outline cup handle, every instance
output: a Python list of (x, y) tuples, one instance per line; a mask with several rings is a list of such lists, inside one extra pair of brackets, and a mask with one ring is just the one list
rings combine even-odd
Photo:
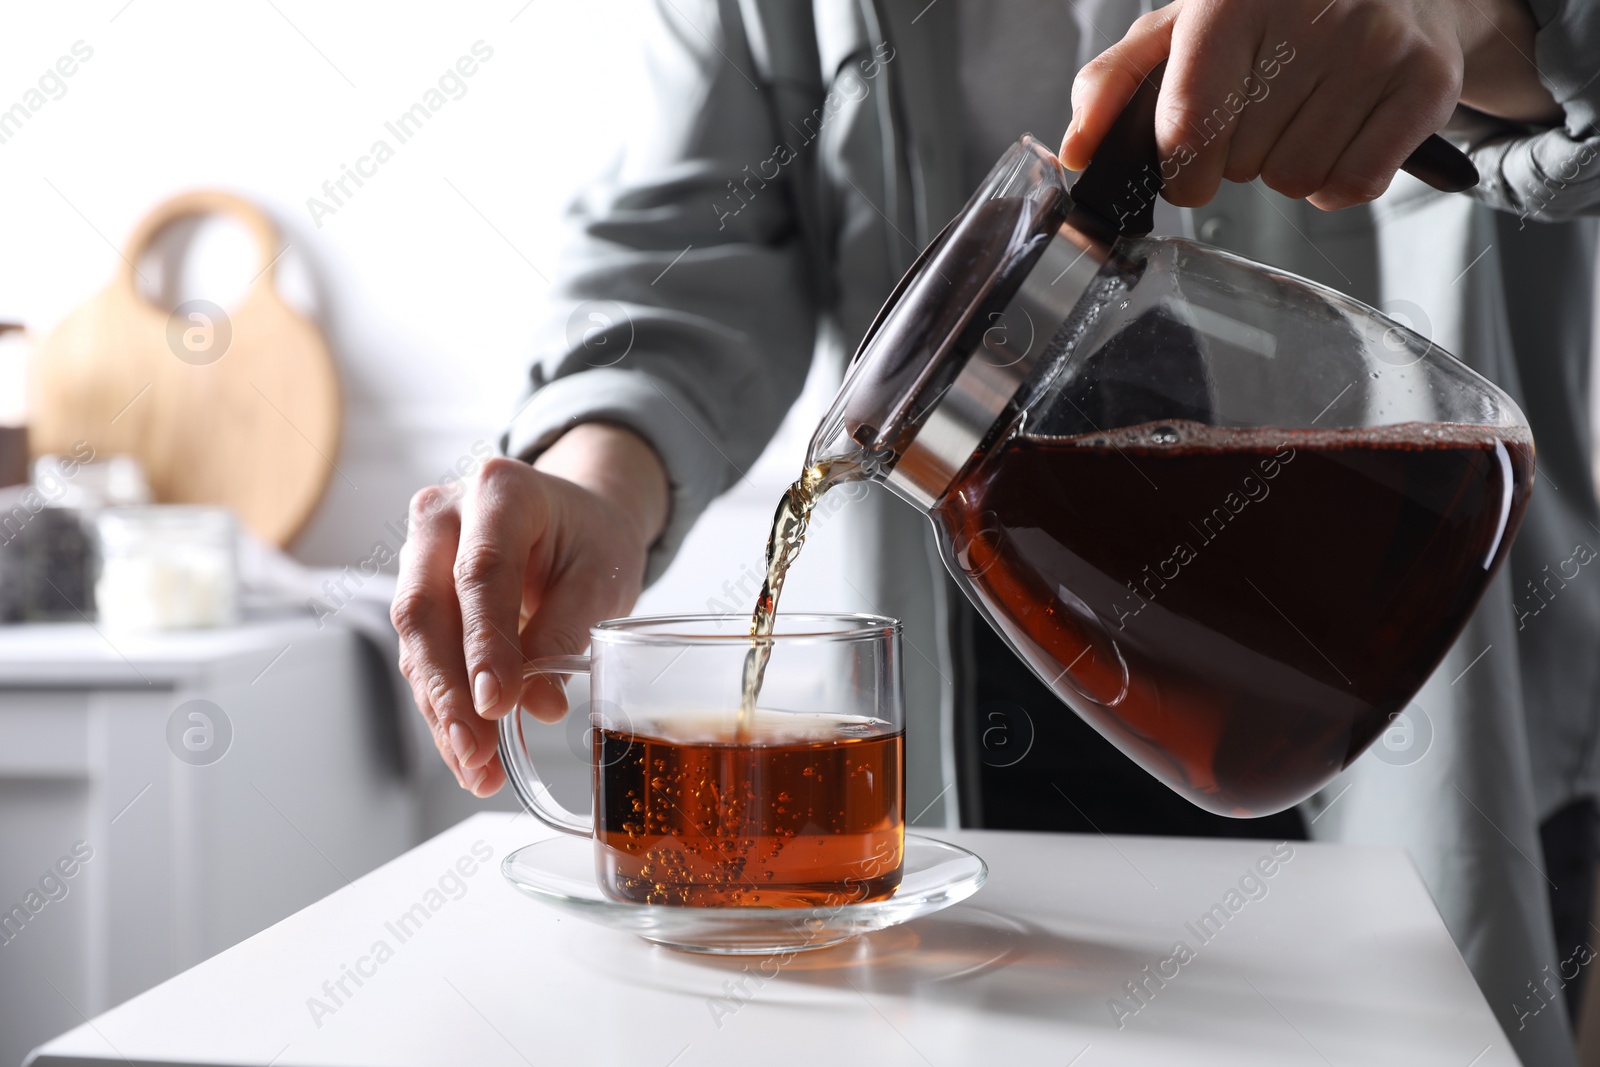
[[(523, 807), (540, 821), (553, 828), (575, 836), (590, 838), (595, 836), (592, 821), (575, 815), (558, 802), (541, 778), (528, 755), (522, 725), (522, 712), (519, 705), (499, 721), (499, 751), (503, 768)], [(552, 656), (531, 660), (523, 669), (524, 681), (540, 675), (589, 675), (591, 668), (590, 658), (586, 656)]]

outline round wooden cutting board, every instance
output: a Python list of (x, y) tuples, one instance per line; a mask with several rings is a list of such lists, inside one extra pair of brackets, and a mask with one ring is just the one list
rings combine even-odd
[[(99, 459), (123, 452), (140, 458), (158, 502), (226, 504), (259, 536), (278, 547), (287, 544), (308, 521), (334, 469), (340, 430), (339, 383), (326, 345), (315, 324), (283, 302), (276, 288), (277, 233), (267, 216), (244, 199), (220, 191), (195, 191), (165, 201), (141, 221), (130, 240), (119, 271), (107, 287), (68, 316), (34, 352), (29, 386), (30, 450), (71, 454), (85, 441)], [(134, 266), (163, 228), (181, 218), (216, 213), (231, 215), (245, 226), (257, 245), (262, 268), (237, 306), (226, 310), (204, 301), (186, 301), (170, 313), (151, 303), (137, 288)]]

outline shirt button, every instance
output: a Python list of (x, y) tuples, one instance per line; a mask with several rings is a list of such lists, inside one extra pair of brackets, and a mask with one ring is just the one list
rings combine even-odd
[(1229, 226), (1228, 219), (1224, 216), (1219, 215), (1206, 218), (1199, 227), (1199, 236), (1201, 240), (1209, 244), (1219, 244), (1225, 239)]

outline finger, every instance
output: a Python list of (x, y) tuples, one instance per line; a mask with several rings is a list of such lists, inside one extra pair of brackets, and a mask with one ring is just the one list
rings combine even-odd
[(1372, 112), (1367, 122), (1341, 155), (1324, 185), (1309, 197), (1311, 203), (1324, 210), (1333, 210), (1368, 202), (1382, 195), (1405, 159), (1431, 134), (1448, 121), (1454, 103), (1438, 92), (1436, 86), (1426, 82), (1414, 82), (1411, 86), (1383, 99)]
[(1174, 25), (1170, 56), (1156, 113), (1156, 139), (1161, 159), (1177, 161), (1176, 173), (1165, 181), (1164, 197), (1179, 206), (1199, 206), (1211, 200), (1220, 185), (1229, 155), (1229, 146), (1244, 107), (1242, 91), (1245, 79), (1251, 76), (1264, 31), (1257, 7), (1197, 7)]
[(421, 491), (412, 499), (409, 536), (401, 552), (400, 575), (390, 615), (401, 640), (401, 666), (444, 760), (465, 788), (472, 788), (479, 776), (462, 763), (482, 748), (494, 727), (475, 716), (466, 689), (466, 674), (461, 652), (460, 614), (451, 572), (459, 535), (459, 515), (449, 493), (435, 486)]
[(1150, 71), (1168, 57), (1173, 28), (1186, 0), (1174, 0), (1172, 4), (1137, 19), (1123, 39), (1080, 69), (1072, 88), (1072, 117), (1059, 153), (1063, 164), (1070, 170), (1079, 171), (1085, 168), (1108, 131)]
[[(542, 509), (535, 476), (527, 466), (513, 459), (497, 458), (484, 463), (463, 516), (460, 543), (453, 569), (454, 586), (460, 607), (464, 664), (477, 714), (495, 720), (511, 709), (520, 687), (523, 653), (517, 635), (529, 554), (541, 531), (536, 528)], [(491, 757), (486, 751), (467, 761), (469, 766), (480, 767)]]
[(410, 538), (401, 547), (396, 593), (391, 605), (391, 621), (397, 632), (399, 648), (398, 667), (410, 686), (417, 709), (424, 718), (441, 758), (464, 789), (468, 785), (449, 737), (448, 720), (442, 720), (435, 706), (428, 648), (430, 637), (422, 625), (437, 611), (440, 597), (428, 588), (427, 571), (434, 570), (425, 557), (439, 552), (453, 559), (455, 528), (449, 510), (454, 506), (441, 489), (432, 486), (415, 494), (409, 506)]
[(1267, 186), (1292, 199), (1305, 198), (1323, 188), (1343, 154), (1370, 120), (1382, 97), (1384, 86), (1375, 79), (1334, 75), (1327, 77), (1315, 87), (1261, 163), (1260, 175)]
[[(631, 605), (618, 600), (617, 585), (610, 573), (598, 570), (592, 572), (574, 568), (563, 574), (560, 580), (548, 585), (522, 636), (522, 646), (529, 661), (548, 656), (575, 655), (583, 652), (590, 643), (589, 630), (595, 623), (624, 613)], [(521, 705), (536, 718), (546, 722), (558, 721), (568, 710), (563, 675), (531, 675), (522, 687)]]
[(500, 790), (507, 780), (497, 750), (493, 758), (480, 771), (481, 776), (471, 790), (478, 798), (487, 798)]
[(1304, 61), (1298, 69), (1289, 69), (1298, 56), (1296, 50), (1270, 30), (1265, 36), (1253, 69), (1242, 81), (1239, 92), (1245, 101), (1237, 129), (1228, 144), (1228, 156), (1223, 175), (1229, 182), (1249, 182), (1260, 176), (1263, 164), (1275, 144), (1292, 122), (1315, 87), (1315, 82)]

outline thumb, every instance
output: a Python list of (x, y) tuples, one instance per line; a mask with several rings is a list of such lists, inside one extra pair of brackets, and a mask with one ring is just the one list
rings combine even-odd
[(1169, 57), (1173, 28), (1185, 0), (1175, 1), (1136, 20), (1124, 38), (1081, 68), (1074, 82), (1072, 92), (1072, 119), (1062, 143), (1059, 155), (1064, 166), (1073, 171), (1081, 171), (1086, 167), (1108, 131), (1150, 71)]

